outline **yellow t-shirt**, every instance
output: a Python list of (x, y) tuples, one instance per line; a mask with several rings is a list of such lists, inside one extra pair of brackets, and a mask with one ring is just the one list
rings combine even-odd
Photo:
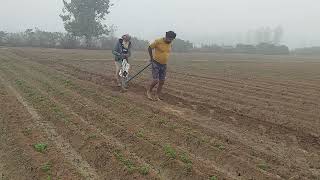
[(167, 64), (171, 50), (171, 44), (166, 43), (163, 38), (162, 38), (154, 41), (150, 46), (150, 47), (156, 51), (153, 53), (153, 57), (155, 61), (159, 62), (161, 64)]

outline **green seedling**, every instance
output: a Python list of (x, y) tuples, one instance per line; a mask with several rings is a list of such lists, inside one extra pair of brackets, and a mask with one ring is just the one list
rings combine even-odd
[(69, 80), (64, 80), (64, 84), (68, 86), (69, 85), (71, 85), (71, 81)]
[(177, 125), (175, 124), (173, 124), (168, 127), (172, 130), (173, 130), (177, 129)]
[(87, 139), (93, 139), (97, 138), (97, 135), (96, 134), (92, 134), (90, 135), (89, 135)]
[(211, 176), (210, 179), (211, 180), (217, 180), (219, 179), (215, 176)]
[(60, 109), (56, 106), (55, 106), (51, 109), (56, 113), (60, 113)]
[(20, 80), (16, 80), (16, 84), (20, 86), (24, 83)]
[(144, 137), (144, 133), (141, 131), (140, 130), (137, 134), (138, 137), (143, 138)]
[(192, 170), (192, 165), (193, 164), (190, 163), (186, 164), (185, 168), (186, 172), (190, 173)]
[(47, 180), (52, 180), (52, 179), (51, 175), (48, 175), (47, 178)]
[(45, 164), (41, 167), (41, 170), (44, 172), (49, 172), (51, 169), (51, 164), (47, 163)]
[(35, 144), (34, 147), (37, 152), (45, 153), (43, 152), (45, 152), (47, 148), (47, 144), (39, 143), (40, 144)]
[(215, 147), (222, 151), (223, 150), (225, 150), (225, 147), (223, 145), (219, 144), (218, 144), (216, 145), (215, 146)]
[(187, 164), (191, 164), (192, 162), (189, 157), (188, 157), (186, 153), (184, 153), (180, 155), (180, 157), (181, 161)]
[(133, 163), (133, 162), (128, 159), (127, 159), (123, 156), (119, 150), (116, 150), (114, 154), (117, 159), (118, 160), (127, 167), (128, 171), (131, 172), (135, 170), (136, 169)]
[(165, 150), (165, 154), (170, 158), (175, 159), (176, 157), (176, 151), (169, 145), (165, 145), (164, 150)]
[(265, 171), (270, 168), (269, 167), (269, 166), (265, 164), (261, 164), (257, 165), (257, 167)]
[(160, 119), (159, 122), (160, 125), (162, 125), (166, 124), (166, 120), (164, 119)]
[(150, 168), (146, 165), (144, 165), (139, 168), (139, 173), (143, 175), (148, 175), (150, 170)]

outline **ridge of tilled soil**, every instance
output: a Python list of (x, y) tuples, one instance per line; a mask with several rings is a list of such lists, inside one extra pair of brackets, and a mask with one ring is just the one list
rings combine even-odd
[[(58, 131), (89, 164), (96, 169), (99, 175), (104, 175), (104, 168), (96, 164), (100, 162), (97, 158), (93, 164), (92, 156), (97, 157), (98, 153), (90, 147), (100, 147), (103, 142), (109, 151), (109, 159), (113, 159), (111, 166), (120, 167), (114, 171), (125, 171), (119, 177), (138, 178), (208, 179), (212, 174), (220, 178), (233, 179), (263, 179), (288, 178), (299, 179), (303, 178), (316, 179), (319, 157), (319, 138), (316, 134), (307, 132), (303, 129), (289, 127), (285, 124), (281, 125), (240, 112), (230, 110), (206, 101), (200, 98), (187, 97), (173, 89), (168, 89), (164, 96), (164, 101), (157, 104), (149, 101), (144, 96), (145, 87), (134, 83), (130, 85), (130, 91), (125, 94), (120, 94), (117, 88), (109, 84), (113, 80), (108, 76), (84, 70), (69, 64), (59, 62), (38, 61), (27, 56), (23, 61), (19, 61), (20, 55), (13, 56), (8, 54), (6, 58), (11, 60), (4, 63), (9, 66), (4, 71), (7, 77), (24, 95), (31, 103), (48, 102), (48, 104), (33, 105), (42, 115), (59, 127)], [(128, 169), (128, 161), (123, 161), (123, 157), (130, 159), (130, 163), (140, 167), (147, 165), (150, 169), (149, 176), (142, 176), (136, 168), (130, 173)], [(178, 153), (176, 159), (167, 159), (162, 149), (169, 145)], [(30, 93), (26, 87), (33, 89)], [(10, 61), (17, 58), (18, 61)], [(119, 155), (122, 159), (119, 163)], [(56, 122), (60, 120), (67, 122)], [(189, 161), (193, 162), (191, 167)], [(42, 100), (37, 101), (31, 98)], [(45, 65), (40, 65), (34, 61)]]

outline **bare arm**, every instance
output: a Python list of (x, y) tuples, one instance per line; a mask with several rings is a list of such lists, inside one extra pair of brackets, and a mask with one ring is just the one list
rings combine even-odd
[(158, 44), (158, 41), (157, 40), (153, 42), (153, 44), (152, 42), (148, 48), (149, 55), (150, 57), (150, 61), (154, 60), (153, 55), (153, 49), (157, 49), (156, 48)]

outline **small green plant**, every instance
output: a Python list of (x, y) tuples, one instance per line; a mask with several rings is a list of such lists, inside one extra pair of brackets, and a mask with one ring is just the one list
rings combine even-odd
[(164, 150), (166, 155), (170, 158), (175, 159), (176, 157), (176, 151), (169, 145), (165, 145)]
[(190, 173), (192, 170), (192, 164), (191, 163), (187, 163), (185, 166), (185, 168), (186, 172)]
[(144, 136), (144, 135), (143, 131), (140, 130), (137, 134), (138, 137), (143, 138)]
[(127, 167), (127, 168), (129, 172), (133, 172), (136, 168), (133, 163), (133, 162), (128, 159), (127, 159), (121, 154), (120, 150), (116, 150), (114, 154), (117, 159), (118, 160)]
[(63, 84), (64, 82), (64, 85), (68, 86), (71, 85), (71, 81), (69, 80), (64, 80)]
[(47, 144), (41, 143), (37, 143), (39, 144), (35, 144), (34, 147), (37, 152), (45, 153), (43, 152), (45, 152), (47, 148)]
[(53, 106), (52, 110), (56, 113), (59, 113), (60, 111), (60, 110), (57, 106)]
[(16, 84), (20, 86), (24, 83), (20, 80), (16, 80)]
[(87, 139), (93, 139), (97, 138), (97, 135), (95, 134), (90, 134)]
[(224, 146), (220, 144), (216, 144), (215, 147), (222, 151), (223, 150), (225, 150), (225, 147)]
[(192, 162), (189, 157), (188, 157), (186, 153), (184, 153), (180, 155), (180, 157), (181, 161), (187, 164), (191, 164)]
[(159, 122), (160, 125), (163, 125), (167, 123), (165, 119), (160, 119)]
[(45, 164), (41, 167), (41, 170), (44, 172), (49, 172), (51, 169), (51, 164), (49, 163), (47, 163)]
[(169, 125), (169, 127), (172, 131), (173, 130), (177, 129), (177, 125), (176, 124), (173, 124)]
[(269, 166), (265, 164), (261, 164), (257, 165), (257, 167), (265, 171), (270, 168), (269, 167)]
[(27, 96), (33, 98), (34, 99), (36, 97), (33, 97), (37, 94), (34, 92), (29, 92), (28, 91)]
[(209, 139), (205, 138), (200, 138), (200, 141), (204, 144), (209, 143), (211, 141)]
[(48, 175), (47, 178), (47, 180), (52, 180), (52, 179), (51, 175)]
[(55, 113), (55, 117), (59, 119), (60, 119), (66, 123), (68, 122), (68, 119), (64, 113), (61, 109), (61, 108), (54, 104), (51, 106), (54, 113)]
[(145, 165), (141, 166), (139, 169), (139, 173), (143, 175), (148, 175), (150, 170), (149, 166)]
[(219, 179), (215, 176), (211, 176), (210, 179), (211, 180), (217, 180)]

